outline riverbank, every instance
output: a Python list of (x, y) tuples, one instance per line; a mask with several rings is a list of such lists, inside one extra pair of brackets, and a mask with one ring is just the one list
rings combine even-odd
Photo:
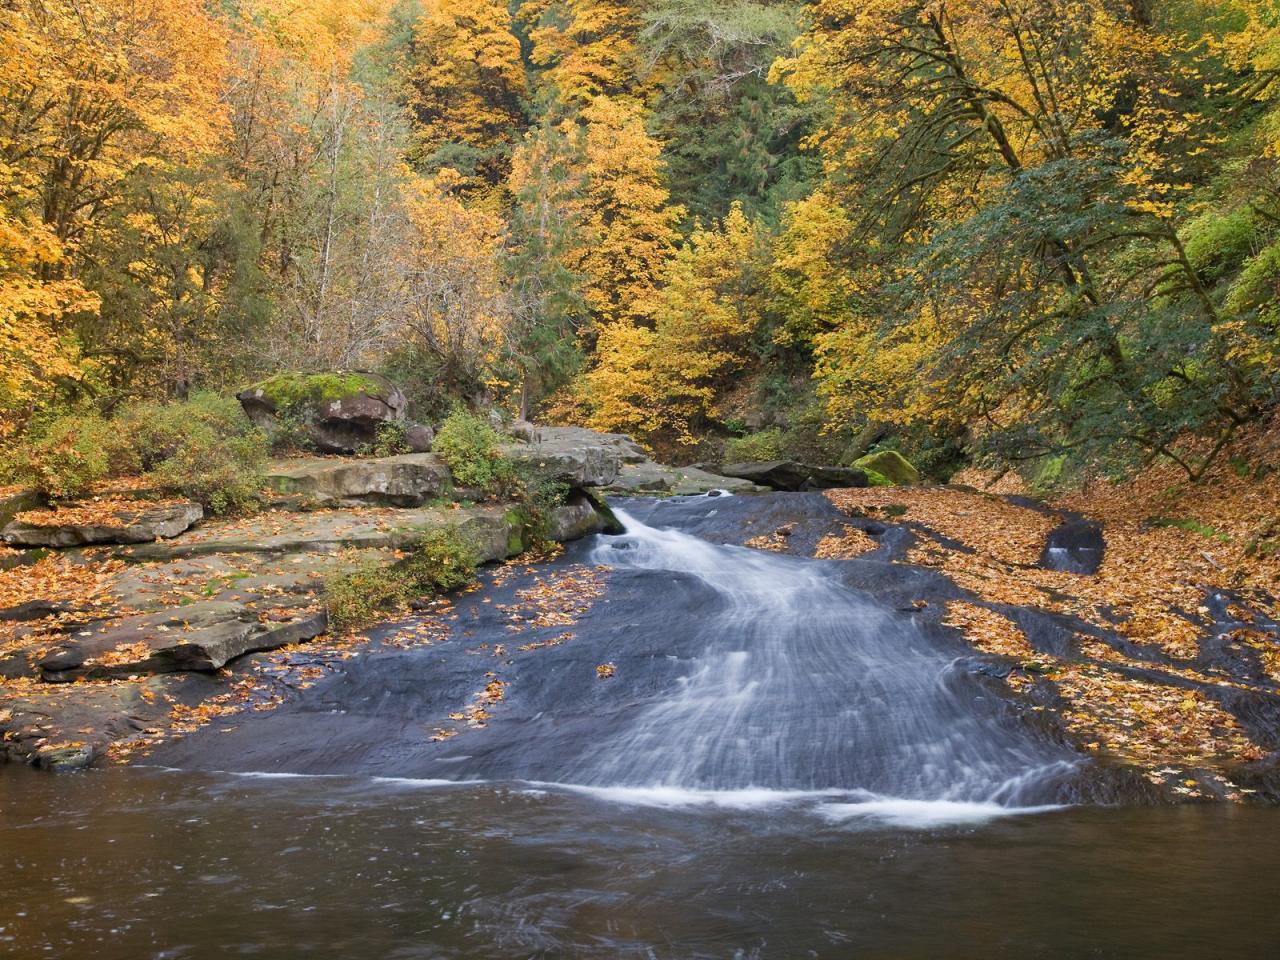
[[(50, 509), (25, 492), (10, 493), (5, 537), (24, 546), (4, 548), (0, 573), (0, 750), (7, 759), (53, 769), (78, 768), (108, 759), (122, 760), (164, 739), (188, 733), (215, 717), (257, 709), (308, 689), (316, 661), (352, 655), (362, 635), (329, 628), (325, 580), (344, 571), (398, 563), (431, 531), (450, 531), (471, 544), (480, 563), (498, 563), (611, 527), (601, 490), (627, 491), (637, 483), (658, 494), (725, 488), (755, 489), (747, 482), (655, 465), (626, 438), (571, 428), (547, 428), (528, 441), (508, 443), (502, 456), (570, 492), (536, 519), (522, 502), (478, 501), (483, 494), (455, 486), (445, 461), (431, 453), (376, 457), (312, 457), (277, 460), (268, 467), (265, 511), (237, 518), (205, 518), (198, 505), (154, 496), (139, 485), (124, 484)], [(310, 662), (300, 677), (277, 681), (252, 658), (303, 650)], [(420, 639), (437, 632), (430, 618), (451, 606), (448, 596), (428, 596), (414, 604), (422, 615), (405, 636)]]
[[(385, 498), (388, 468), (405, 473), (404, 457), (394, 464), (327, 460), (288, 464), (289, 484), (311, 483), (310, 489), (279, 491), (282, 498), (325, 496), (325, 504), (289, 502), (256, 517), (206, 523), (162, 543), (58, 552), (0, 574), (0, 601), (10, 608), (4, 630), (0, 716), (9, 757), (55, 768), (147, 758), (156, 750), (185, 766), (215, 747), (208, 734), (174, 754), (168, 746), (205, 729), (228, 731), (290, 703), (305, 706), (367, 657), (463, 644), (470, 666), (458, 677), (406, 665), (418, 684), (433, 676), (445, 686), (419, 725), (425, 744), (471, 734), (506, 714), (527, 679), (517, 665), (542, 654), (572, 660), (592, 677), (611, 679), (625, 651), (577, 664), (572, 643), (579, 620), (613, 595), (608, 568), (523, 552), (529, 544), (512, 504), (356, 505), (352, 499), (371, 476)], [(964, 668), (988, 679), (1005, 708), (1051, 730), (1075, 754), (1128, 778), (1096, 795), (1150, 801), (1277, 799), (1280, 728), (1280, 632), (1270, 570), (1276, 554), (1243, 535), (1266, 525), (1242, 519), (1280, 507), (1275, 476), (1180, 489), (1175, 503), (1192, 522), (1173, 523), (1140, 494), (1165, 478), (1147, 475), (1135, 489), (1097, 489), (1047, 504), (969, 486), (858, 488), (713, 500), (678, 498), (683, 527), (708, 541), (833, 562), (850, 584), (900, 611), (921, 629), (962, 638), (971, 654)], [(446, 524), (469, 532), (493, 563), (471, 595), (432, 598), (378, 628), (335, 635), (325, 630), (319, 588), (327, 572), (362, 556), (394, 560), (418, 532)], [(575, 432), (551, 437), (540, 456), (580, 490), (557, 511), (552, 540), (572, 541), (602, 529), (601, 494), (707, 492), (734, 482), (714, 474), (661, 467), (619, 438)], [(184, 670), (158, 670), (176, 645), (186, 647)], [(245, 744), (233, 735), (223, 759), (233, 770)], [(12, 619), (22, 597), (40, 599), (25, 622)], [(312, 728), (304, 722), (292, 748), (305, 755)], [(1207, 526), (1232, 515), (1242, 520), (1228, 535)], [(551, 456), (558, 442), (591, 447)], [(500, 615), (475, 619), (488, 603)], [(474, 650), (491, 665), (477, 672)]]

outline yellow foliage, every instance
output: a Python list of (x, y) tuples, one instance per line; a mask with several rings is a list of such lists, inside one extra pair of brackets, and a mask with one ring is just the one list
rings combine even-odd
[[(421, 151), (428, 155), (446, 144), (462, 144), (485, 152), (511, 142), (523, 119), (520, 104), (527, 92), (519, 42), (512, 32), (507, 4), (501, 0), (431, 0), (414, 29), (415, 58), (408, 72), (409, 102), (420, 124), (418, 136)], [(494, 185), (506, 174), (505, 164), (491, 162), (485, 172)]]
[(162, 170), (209, 155), (223, 137), (228, 118), (221, 97), (226, 66), (226, 35), (199, 0), (19, 0), (0, 8), (0, 292), (0, 429), (11, 429), (20, 406), (33, 398), (50, 377), (75, 377), (80, 368), (67, 317), (96, 310), (99, 302), (78, 281), (78, 256), (130, 176), (147, 169)]
[(604, 429), (629, 430), (643, 435), (666, 434), (681, 442), (692, 443), (691, 423), (714, 415), (716, 401), (731, 374), (746, 365), (748, 340), (760, 324), (761, 286), (764, 256), (762, 234), (736, 203), (723, 223), (712, 229), (696, 228), (687, 243), (674, 254), (664, 273), (664, 284), (653, 311), (654, 329), (615, 322), (602, 329), (597, 351), (597, 366), (585, 377), (584, 392), (593, 412), (591, 422)]
[(510, 325), (510, 308), (502, 283), (499, 255), (503, 224), (499, 217), (478, 207), (467, 205), (457, 196), (465, 180), (448, 167), (431, 178), (417, 178), (405, 170), (405, 202), (412, 231), (413, 248), (409, 260), (412, 265), (405, 283), (406, 324), (420, 347), (430, 352), (440, 362), (443, 373), (466, 385), (487, 380)]
[(641, 24), (636, 5), (625, 0), (527, 0), (520, 8), (520, 18), (530, 25), (529, 35), (533, 45), (532, 62), (545, 70), (545, 81), (556, 88), (564, 102), (585, 104), (601, 94), (640, 94), (637, 84), (635, 39)]
[(677, 240), (676, 224), (684, 211), (669, 205), (669, 195), (664, 182), (660, 144), (645, 130), (642, 105), (632, 99), (597, 96), (582, 110), (586, 216), (584, 227), (585, 244), (575, 268), (589, 279), (588, 304), (603, 323), (619, 320), (643, 321), (651, 314), (656, 298), (657, 280)]

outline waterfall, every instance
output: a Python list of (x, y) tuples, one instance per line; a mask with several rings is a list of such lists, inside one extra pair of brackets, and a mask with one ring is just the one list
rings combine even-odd
[[(870, 598), (843, 585), (827, 563), (739, 547), (716, 545), (677, 530), (656, 528), (618, 510), (626, 534), (600, 540), (590, 559), (616, 569), (696, 577), (715, 598), (695, 613), (696, 655), (685, 663), (675, 688), (654, 695), (626, 722), (572, 761), (561, 780), (595, 787), (690, 791), (824, 791), (921, 801), (1010, 804), (1020, 802), (1027, 787), (1065, 767), (1064, 753), (1009, 719), (955, 660), (900, 611), (886, 610)], [(660, 586), (652, 603), (663, 604)]]

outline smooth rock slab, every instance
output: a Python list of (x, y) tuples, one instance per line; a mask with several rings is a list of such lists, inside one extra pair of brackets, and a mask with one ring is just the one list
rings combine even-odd
[(450, 471), (439, 457), (429, 453), (416, 453), (392, 457), (355, 460), (328, 460), (319, 458), (275, 461), (268, 470), (267, 481), (272, 490), (284, 494), (301, 494), (322, 504), (335, 502), (347, 505), (368, 503), (408, 508), (419, 506), (442, 495), (450, 486)]
[[(14, 519), (0, 533), (6, 542), (19, 547), (71, 547), (98, 544), (138, 544), (176, 537), (204, 518), (203, 508), (192, 501), (119, 510), (111, 514), (111, 522), (96, 524), (78, 524), (74, 523), (51, 525), (35, 524)], [(50, 520), (56, 519), (56, 513), (49, 513)]]
[(209, 601), (125, 618), (86, 630), (57, 647), (39, 662), (42, 679), (52, 682), (68, 681), (82, 677), (101, 679), (139, 674), (217, 670), (233, 659), (249, 652), (273, 649), (317, 636), (327, 629), (326, 613), (301, 609), (292, 621), (259, 623), (257, 610), (235, 602)]

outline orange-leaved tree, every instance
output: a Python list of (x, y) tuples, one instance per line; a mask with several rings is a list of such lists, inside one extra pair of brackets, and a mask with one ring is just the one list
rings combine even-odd
[(504, 0), (430, 0), (415, 27), (407, 74), (408, 102), (416, 120), (417, 151), (424, 161), (464, 169), (477, 175), (491, 187), (500, 184), (509, 171), (510, 153), (524, 123), (522, 100), (528, 95), (519, 41), (512, 32), (511, 18)]

